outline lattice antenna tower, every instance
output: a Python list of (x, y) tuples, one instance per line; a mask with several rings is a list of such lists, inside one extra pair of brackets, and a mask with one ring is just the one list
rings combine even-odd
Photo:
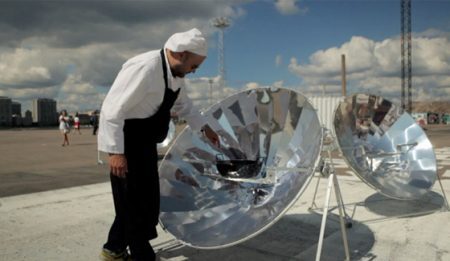
[[(412, 53), (411, 42), (411, 0), (401, 0), (401, 107), (403, 111), (413, 112), (412, 111), (412, 66), (411, 57)], [(406, 91), (408, 97), (406, 99)]]
[(223, 92), (225, 85), (225, 78), (226, 72), (225, 68), (224, 49), (224, 30), (228, 27), (230, 26), (230, 22), (228, 18), (226, 17), (218, 17), (213, 20), (213, 26), (219, 29), (218, 50), (218, 67), (220, 79), (219, 80), (219, 84), (220, 92), (218, 93), (223, 93)]

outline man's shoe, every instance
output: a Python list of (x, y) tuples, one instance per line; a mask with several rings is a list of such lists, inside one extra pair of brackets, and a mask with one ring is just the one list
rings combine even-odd
[(117, 253), (104, 248), (103, 248), (99, 256), (100, 260), (103, 261), (130, 261), (132, 260), (130, 256), (127, 251), (127, 250)]

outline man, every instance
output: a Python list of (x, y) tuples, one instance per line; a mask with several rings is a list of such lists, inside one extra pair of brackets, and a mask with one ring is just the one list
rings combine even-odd
[(93, 128), (93, 130), (92, 134), (95, 135), (97, 134), (98, 126), (99, 126), (99, 122), (98, 118), (97, 111), (93, 111), (90, 118), (90, 122)]
[(157, 166), (157, 143), (163, 141), (167, 134), (171, 108), (176, 109), (178, 115), (184, 117), (192, 128), (197, 131), (201, 128), (212, 143), (218, 145), (218, 136), (211, 128), (206, 125), (198, 110), (194, 108), (184, 89), (184, 76), (195, 71), (206, 58), (207, 48), (206, 40), (198, 29), (194, 28), (188, 31), (172, 35), (167, 41), (162, 50), (156, 50), (141, 54), (128, 60), (122, 67), (103, 103), (100, 116), (100, 123), (98, 137), (98, 144), (99, 150), (109, 153), (110, 174), (116, 215), (100, 257), (104, 260), (124, 260), (128, 259), (127, 246), (130, 250), (132, 260), (155, 260), (155, 254), (148, 241), (157, 237), (156, 228), (158, 221), (160, 196), (159, 191), (159, 180)]

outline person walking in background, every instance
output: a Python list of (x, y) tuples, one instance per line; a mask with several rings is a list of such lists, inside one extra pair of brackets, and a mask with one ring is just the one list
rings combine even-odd
[(74, 128), (81, 136), (80, 125), (80, 121), (78, 111), (75, 115), (74, 120)]
[(110, 176), (116, 215), (100, 256), (102, 260), (127, 260), (127, 246), (131, 253), (132, 260), (141, 261), (155, 260), (156, 254), (148, 241), (157, 237), (156, 228), (159, 216), (160, 193), (157, 163), (157, 143), (163, 141), (167, 135), (170, 119), (170, 111), (173, 107), (180, 117), (185, 117), (192, 129), (200, 133), (200, 128), (213, 145), (219, 146), (219, 139), (216, 133), (209, 127), (197, 108), (192, 105), (192, 101), (188, 98), (184, 84), (184, 76), (195, 71), (206, 58), (207, 48), (206, 40), (200, 31), (195, 28), (188, 31), (172, 35), (167, 41), (163, 49), (150, 51), (131, 58), (122, 67), (104, 101), (101, 109), (98, 142), (98, 149), (109, 154)]
[(68, 146), (69, 144), (68, 134), (70, 131), (69, 118), (66, 110), (62, 110), (59, 117), (59, 127), (60, 131), (63, 136), (63, 141), (62, 146)]
[(98, 116), (96, 111), (93, 111), (91, 115), (90, 122), (93, 127), (93, 133), (91, 134), (96, 135), (97, 133), (97, 132), (99, 125), (99, 121)]

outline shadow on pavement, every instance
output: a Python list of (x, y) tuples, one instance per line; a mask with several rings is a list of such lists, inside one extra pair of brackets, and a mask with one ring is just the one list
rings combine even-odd
[(399, 200), (390, 198), (383, 195), (379, 193), (376, 193), (368, 197), (364, 202), (366, 209), (373, 213), (383, 216), (387, 217), (408, 216), (419, 216), (433, 213), (441, 210), (445, 203), (443, 196), (433, 191), (431, 191), (424, 196), (424, 197), (420, 199), (410, 200)]
[[(185, 246), (175, 249), (162, 251), (159, 255), (164, 258), (173, 258), (177, 260), (275, 260), (314, 260), (316, 255), (320, 229), (321, 215), (313, 213), (311, 214), (292, 214), (284, 216), (276, 223), (268, 229), (255, 237), (237, 245), (226, 248), (211, 250), (205, 250), (197, 249)], [(359, 222), (353, 221), (353, 227), (347, 231), (350, 251), (352, 260), (364, 257), (371, 257), (370, 251), (374, 244), (375, 240), (373, 232), (365, 225)], [(345, 255), (339, 223), (328, 218), (323, 244), (323, 248), (321, 254), (321, 260), (345, 260)]]

